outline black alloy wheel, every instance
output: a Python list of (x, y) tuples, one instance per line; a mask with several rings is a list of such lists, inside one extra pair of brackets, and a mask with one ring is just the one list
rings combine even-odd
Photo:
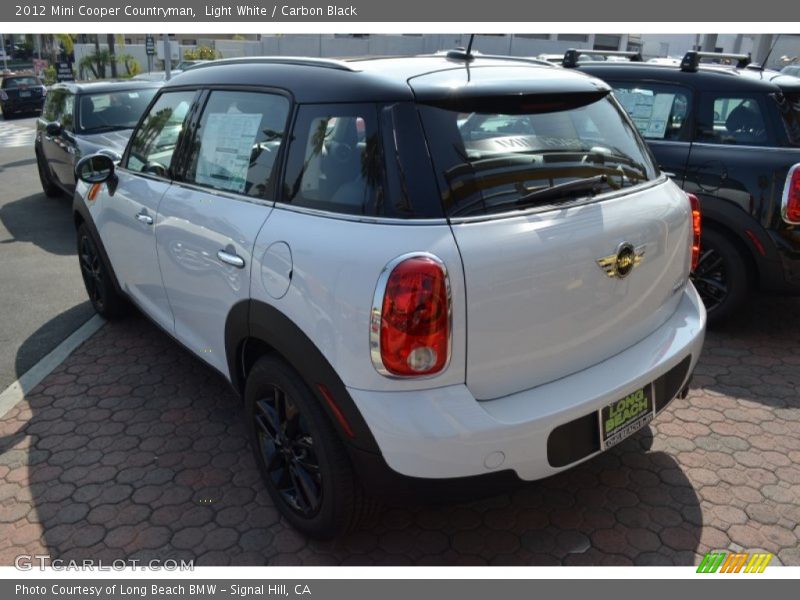
[(718, 324), (735, 314), (742, 306), (748, 296), (750, 276), (749, 263), (736, 246), (727, 236), (713, 229), (707, 228), (702, 234), (700, 255), (696, 269), (691, 273), (691, 279), (706, 308), (710, 325)]
[(262, 398), (256, 401), (255, 424), (257, 431), (259, 448), (268, 474), (275, 488), (289, 507), (304, 518), (310, 518), (317, 514), (321, 506), (323, 498), (323, 488), (319, 462), (316, 454), (315, 443), (307, 422), (289, 395), (277, 385), (270, 385)]
[(88, 234), (84, 234), (79, 237), (79, 257), (81, 272), (89, 299), (97, 312), (102, 314), (105, 308), (106, 302), (106, 284), (104, 276), (100, 257), (94, 244)]
[(267, 354), (256, 361), (247, 375), (244, 393), (245, 423), (254, 457), (275, 507), (290, 524), (303, 534), (315, 539), (331, 539), (353, 529), (367, 515), (377, 509), (377, 504), (367, 496), (356, 475), (337, 426), (324, 409), (321, 400), (293, 367), (277, 355)]
[(103, 257), (99, 251), (97, 243), (86, 224), (81, 224), (77, 233), (77, 251), (81, 273), (89, 300), (97, 313), (103, 317), (112, 320), (124, 316), (128, 306), (126, 300), (117, 290), (112, 279), (112, 274)]

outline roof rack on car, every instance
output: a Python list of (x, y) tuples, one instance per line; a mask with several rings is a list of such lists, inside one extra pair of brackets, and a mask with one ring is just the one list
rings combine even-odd
[(690, 72), (697, 72), (702, 58), (712, 58), (722, 60), (733, 60), (737, 61), (735, 66), (738, 68), (745, 68), (751, 61), (751, 54), (737, 54), (710, 52), (689, 51), (684, 56), (681, 62), (680, 67), (681, 71)]
[(614, 51), (585, 49), (570, 49), (565, 52), (564, 57), (561, 65), (566, 68), (574, 68), (578, 66), (579, 60), (580, 55), (593, 55), (623, 57), (627, 58), (632, 62), (643, 62), (642, 54), (638, 51)]
[(341, 70), (354, 72), (358, 70), (354, 68), (346, 62), (340, 60), (319, 58), (281, 56), (257, 56), (255, 57), (243, 57), (215, 60), (191, 66), (188, 70), (192, 71), (215, 66), (230, 64), (280, 64), (302, 66), (311, 66)]

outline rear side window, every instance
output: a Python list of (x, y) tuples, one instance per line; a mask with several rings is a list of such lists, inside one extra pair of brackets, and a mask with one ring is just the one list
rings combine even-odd
[(347, 214), (374, 215), (383, 195), (384, 167), (378, 132), (376, 106), (371, 104), (346, 104), (329, 106), (309, 105), (301, 107), (294, 129), (286, 171), (282, 201), (297, 206)]
[(32, 86), (36, 86), (41, 85), (41, 81), (35, 77), (17, 77), (5, 78), (2, 83), (2, 88), (5, 89), (18, 87), (25, 86), (25, 87)]
[(770, 140), (763, 108), (755, 96), (707, 93), (702, 95), (697, 118), (697, 141), (708, 143), (730, 145), (757, 145), (766, 146), (770, 144)]
[[(472, 216), (551, 204), (558, 201), (632, 186), (654, 179), (657, 171), (645, 144), (619, 107), (607, 97), (574, 95), (540, 98), (466, 100), (459, 103), (448, 100), (446, 106), (421, 106), (420, 111), (439, 179), (445, 212), (450, 216)], [(564, 184), (575, 185), (562, 194), (556, 192)]]
[(780, 115), (790, 146), (800, 146), (800, 93), (775, 94), (774, 98), (778, 105)]
[(206, 105), (191, 147), (188, 169), (185, 177), (186, 181), (224, 191), (262, 198), (266, 198), (268, 191), (272, 189), (271, 181), (285, 133), (290, 104), (288, 99), (279, 95), (255, 92), (225, 91), (212, 91)]
[(196, 91), (178, 91), (163, 93), (151, 108), (132, 137), (126, 164), (127, 168), (133, 171), (164, 177), (168, 176), (170, 164), (195, 96)]
[(631, 118), (640, 133), (644, 138), (656, 140), (678, 140), (682, 138), (682, 134), (687, 120), (690, 97), (688, 91), (680, 87), (658, 84), (644, 84), (614, 83), (613, 87), (615, 96)]

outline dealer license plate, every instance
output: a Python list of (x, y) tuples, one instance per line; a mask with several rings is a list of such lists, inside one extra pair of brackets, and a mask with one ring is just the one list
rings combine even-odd
[(654, 418), (654, 409), (652, 385), (648, 385), (602, 408), (599, 412), (599, 420), (601, 449), (605, 450), (614, 446), (649, 423)]

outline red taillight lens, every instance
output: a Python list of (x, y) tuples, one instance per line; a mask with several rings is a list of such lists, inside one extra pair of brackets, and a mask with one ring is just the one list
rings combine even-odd
[(795, 165), (790, 172), (786, 185), (783, 202), (784, 206), (783, 214), (784, 220), (791, 224), (800, 224), (800, 165)]
[(692, 234), (691, 261), (691, 270), (694, 271), (697, 266), (699, 260), (701, 243), (701, 234), (702, 230), (701, 221), (700, 202), (696, 195), (691, 194), (687, 194), (691, 206), (692, 222)]
[(387, 280), (381, 306), (379, 341), (381, 366), (390, 374), (404, 376), (416, 376), (433, 374), (443, 369), (448, 359), (450, 328), (450, 301), (447, 274), (443, 264), (431, 256), (412, 256), (402, 261), (393, 268)]

